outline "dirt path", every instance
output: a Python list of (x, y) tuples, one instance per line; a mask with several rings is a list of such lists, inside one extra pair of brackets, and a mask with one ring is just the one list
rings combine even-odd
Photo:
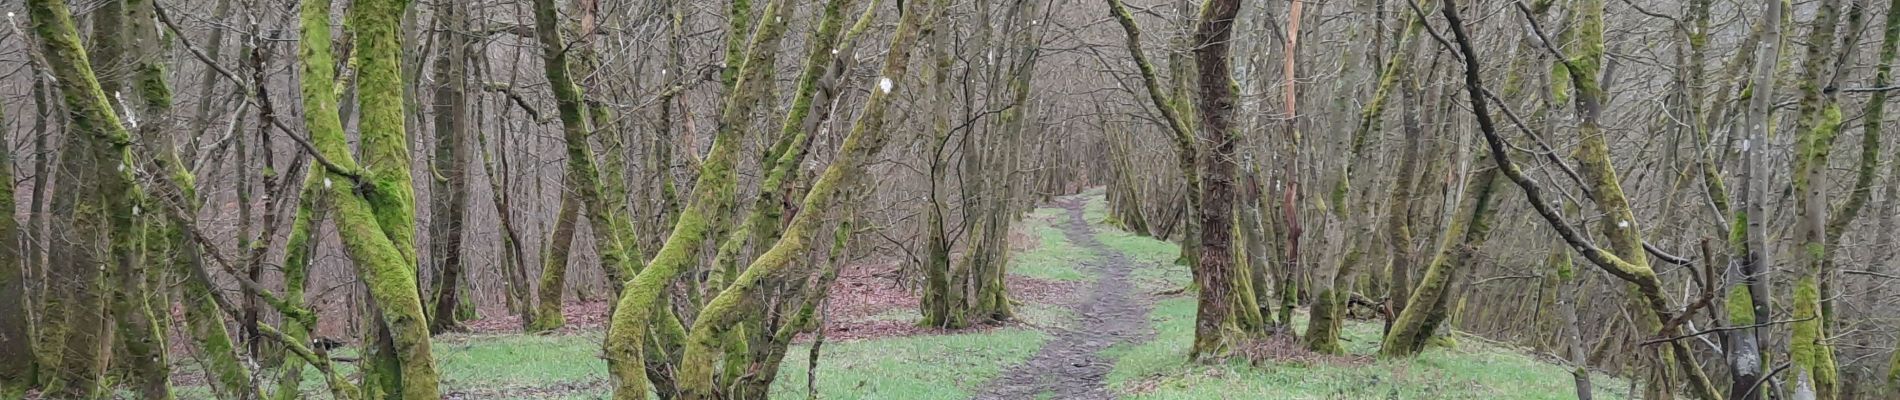
[(1119, 343), (1135, 343), (1153, 334), (1147, 317), (1151, 301), (1137, 293), (1129, 276), (1135, 266), (1119, 252), (1105, 247), (1095, 238), (1093, 229), (1083, 217), (1084, 200), (1071, 198), (1059, 204), (1068, 211), (1069, 220), (1063, 227), (1067, 240), (1097, 256), (1083, 262), (1082, 269), (1096, 275), (1088, 296), (1065, 306), (1075, 313), (1076, 321), (1069, 326), (1055, 328), (1054, 337), (1026, 362), (1008, 369), (999, 378), (987, 385), (988, 390), (977, 399), (1019, 399), (1042, 398), (1071, 399), (1108, 399), (1116, 397), (1107, 389), (1105, 378), (1112, 368), (1112, 361), (1100, 355), (1100, 351)]

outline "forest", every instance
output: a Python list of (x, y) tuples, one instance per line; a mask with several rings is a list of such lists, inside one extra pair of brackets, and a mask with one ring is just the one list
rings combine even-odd
[(1900, 0), (12, 0), (0, 3), (0, 128), (0, 315), (0, 399), (1238, 399), (1572, 399), (1822, 400), (1900, 399), (1900, 138), (1884, 134), (1900, 43)]

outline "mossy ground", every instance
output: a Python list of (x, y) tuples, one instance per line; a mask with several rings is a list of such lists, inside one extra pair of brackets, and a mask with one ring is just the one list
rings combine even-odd
[[(1574, 399), (1571, 379), (1563, 367), (1481, 340), (1460, 340), (1452, 348), (1433, 347), (1415, 360), (1370, 360), (1378, 349), (1378, 323), (1350, 320), (1342, 331), (1342, 345), (1360, 361), (1268, 361), (1254, 367), (1241, 360), (1209, 367), (1185, 363), (1195, 305), (1188, 293), (1161, 297), (1189, 283), (1188, 269), (1172, 264), (1179, 250), (1175, 245), (1102, 226), (1100, 191), (1091, 191), (1085, 215), (1102, 243), (1137, 264), (1131, 277), (1139, 293), (1158, 296), (1149, 316), (1156, 335), (1138, 344), (1113, 346), (1101, 353), (1115, 363), (1105, 382), (1119, 397), (1133, 399), (1213, 399), (1236, 398), (1310, 399)], [(1024, 361), (1050, 339), (1052, 330), (1074, 323), (1076, 315), (1060, 305), (1024, 302), (1016, 307), (1025, 324), (950, 334), (935, 334), (827, 342), (822, 348), (816, 388), (820, 398), (968, 399), (1008, 368)], [(435, 348), (445, 394), (480, 399), (606, 399), (610, 385), (597, 331), (549, 335), (450, 335), (438, 337)], [(1010, 273), (1041, 279), (1085, 282), (1097, 278), (1072, 265), (1093, 255), (1065, 240), (1056, 226), (1064, 210), (1041, 208), (1017, 227), (1038, 241), (1016, 255)], [(803, 398), (807, 390), (807, 344), (792, 348), (772, 392), (779, 398)], [(1627, 382), (1598, 375), (1596, 399), (1620, 399)], [(917, 317), (908, 310), (892, 310), (869, 318), (913, 322)], [(314, 398), (323, 398), (321, 381), (311, 374), (304, 390)], [(203, 387), (180, 383), (181, 395), (203, 392)]]

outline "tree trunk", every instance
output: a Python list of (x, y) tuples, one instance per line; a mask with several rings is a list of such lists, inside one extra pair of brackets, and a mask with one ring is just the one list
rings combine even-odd
[(1828, 342), (1828, 315), (1822, 303), (1822, 287), (1828, 279), (1827, 215), (1829, 206), (1826, 194), (1829, 183), (1826, 171), (1831, 144), (1837, 136), (1842, 116), (1831, 90), (1823, 94), (1822, 85), (1832, 85), (1832, 66), (1840, 0), (1825, 0), (1820, 4), (1808, 37), (1800, 87), (1799, 118), (1796, 125), (1797, 139), (1792, 174), (1796, 216), (1794, 236), (1799, 250), (1796, 259), (1806, 272), (1795, 282), (1793, 310), (1793, 335), (1790, 352), (1794, 368), (1791, 372), (1797, 394), (1812, 389), (1813, 399), (1830, 400), (1838, 398), (1839, 385), (1832, 347)]
[[(771, 21), (781, 26), (754, 36), (742, 59), (727, 59), (728, 67), (737, 65), (741, 76), (733, 85), (719, 116), (719, 126), (708, 155), (702, 162), (690, 204), (681, 210), (667, 239), (646, 267), (640, 270), (618, 299), (610, 320), (605, 343), (610, 372), (615, 380), (615, 398), (620, 399), (644, 399), (649, 388), (645, 365), (649, 325), (658, 317), (664, 326), (666, 319), (675, 317), (669, 309), (662, 307), (665, 289), (695, 261), (697, 251), (707, 238), (723, 236), (731, 224), (721, 219), (730, 212), (736, 197), (736, 161), (744, 120), (765, 90), (756, 77), (745, 79), (744, 74), (757, 74), (746, 69), (764, 69), (753, 61), (777, 50), (756, 46), (783, 33), (783, 21)], [(536, 32), (544, 48), (549, 72), (565, 69), (564, 44), (556, 27), (557, 17), (551, 0), (536, 0)], [(563, 107), (574, 107), (575, 117), (579, 118), (578, 92)]]
[(462, 302), (464, 268), (461, 247), (469, 194), (467, 166), (470, 148), (467, 144), (469, 109), (465, 96), (470, 52), (467, 35), (461, 34), (467, 24), (462, 5), (450, 3), (438, 4), (438, 18), (445, 28), (435, 63), (435, 78), (438, 82), (434, 95), (434, 173), (432, 177), (430, 249), (439, 264), (431, 286), (434, 291), (432, 298), (433, 312), (429, 313), (431, 333), (439, 333), (460, 330), (460, 319), (455, 311)]
[(1207, 154), (1200, 160), (1204, 179), (1199, 187), (1204, 194), (1198, 208), (1200, 225), (1198, 265), (1193, 266), (1194, 280), (1200, 291), (1196, 318), (1194, 344), (1190, 350), (1190, 359), (1206, 362), (1222, 358), (1227, 349), (1225, 328), (1229, 320), (1232, 273), (1234, 258), (1232, 239), (1238, 133), (1233, 127), (1232, 118), (1236, 100), (1234, 92), (1229, 55), (1234, 20), (1240, 8), (1240, 0), (1210, 0), (1202, 10), (1194, 37), (1194, 62), (1198, 68), (1199, 96), (1197, 103), (1202, 139), (1209, 143)]
[[(877, 86), (871, 93), (836, 158), (815, 181), (799, 209), (813, 211), (798, 213), (786, 228), (782, 236), (754, 261), (723, 291), (703, 309), (686, 341), (687, 349), (680, 371), (682, 395), (686, 399), (714, 398), (717, 394), (709, 379), (712, 358), (717, 354), (716, 340), (732, 328), (741, 316), (740, 301), (755, 294), (767, 277), (787, 273), (795, 258), (810, 250), (811, 241), (826, 217), (825, 213), (816, 211), (832, 205), (840, 190), (854, 185), (863, 174), (864, 164), (881, 149), (890, 132), (885, 127), (885, 113), (896, 86), (895, 80), (905, 76), (912, 49), (920, 36), (917, 30), (933, 27), (942, 8), (919, 2), (908, 5), (893, 37)], [(616, 398), (639, 398), (645, 395), (616, 391)], [(825, 58), (818, 45), (808, 60)], [(837, 17), (826, 19), (836, 24)]]
[(1481, 156), (1469, 175), (1459, 218), (1447, 228), (1434, 258), (1419, 279), (1410, 296), (1382, 342), (1380, 353), (1382, 357), (1403, 358), (1417, 355), (1447, 316), (1447, 304), (1450, 297), (1454, 278), (1472, 259), (1487, 240), (1498, 208), (1493, 202), (1499, 169), (1475, 166), (1487, 156)]
[[(0, 398), (21, 398), (32, 384), (32, 372), (37, 361), (31, 330), (31, 307), (26, 279), (29, 262), (26, 258), (34, 254), (21, 247), (26, 243), (20, 223), (14, 213), (0, 216)], [(16, 158), (11, 146), (0, 146), (0, 210), (16, 211), (13, 163)], [(8, 123), (4, 111), (0, 111), (0, 126)]]
[[(59, 330), (64, 342), (55, 397), (90, 398), (101, 394), (100, 380), (110, 359), (112, 336), (106, 324), (113, 318), (107, 305), (109, 287), (104, 265), (131, 247), (133, 238), (123, 237), (132, 227), (130, 214), (131, 198), (122, 194), (131, 191), (131, 175), (114, 160), (122, 160), (130, 137), (101, 88), (85, 49), (80, 44), (70, 12), (62, 0), (36, 0), (26, 3), (31, 25), (43, 56), (63, 98), (73, 126), (60, 160), (57, 174), (75, 178), (53, 194), (53, 223), (65, 238), (51, 241), (53, 258), (50, 269), (63, 287), (55, 289), (65, 294), (64, 309), (52, 315), (64, 315), (65, 323), (47, 327)], [(106, 15), (122, 12), (113, 2), (95, 13)], [(116, 22), (99, 25), (115, 30)]]
[(359, 1), (353, 5), (348, 23), (356, 37), (363, 151), (370, 169), (356, 166), (336, 111), (334, 62), (330, 49), (328, 2), (307, 2), (302, 6), (300, 51), (304, 118), (319, 160), (328, 173), (322, 180), (324, 200), (331, 205), (339, 236), (375, 302), (380, 323), (388, 333), (389, 352), (399, 364), (399, 371), (383, 371), (380, 378), (394, 381), (399, 391), (384, 394), (411, 400), (439, 399), (438, 378), (431, 352), (427, 324), (415, 276), (415, 255), (412, 237), (414, 228), (402, 113), (398, 21), (407, 2), (400, 0)]

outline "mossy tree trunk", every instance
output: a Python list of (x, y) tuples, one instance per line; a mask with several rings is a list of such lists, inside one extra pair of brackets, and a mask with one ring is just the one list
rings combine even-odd
[[(537, 291), (538, 301), (524, 327), (525, 332), (545, 332), (558, 329), (565, 324), (563, 309), (568, 264), (581, 202), (573, 191), (564, 191), (561, 197), (561, 204), (556, 214), (554, 225), (542, 250), (543, 264)], [(562, 187), (577, 186), (571, 174), (562, 178)]]
[(398, 371), (378, 371), (379, 378), (396, 385), (385, 385), (384, 395), (412, 400), (439, 399), (438, 377), (431, 352), (429, 334), (415, 272), (413, 197), (410, 193), (403, 116), (400, 61), (399, 20), (408, 2), (401, 0), (356, 1), (347, 24), (355, 36), (363, 152), (368, 168), (358, 166), (347, 143), (337, 111), (334, 60), (331, 51), (329, 2), (307, 2), (302, 5), (299, 49), (304, 119), (318, 158), (326, 169), (321, 192), (346, 250), (374, 300), (380, 324), (388, 335), (389, 353), (398, 363)]
[[(1150, 101), (1161, 115), (1172, 136), (1178, 167), (1187, 183), (1187, 196), (1190, 209), (1199, 210), (1204, 203), (1203, 180), (1199, 165), (1195, 134), (1184, 112), (1184, 99), (1164, 90), (1154, 67), (1141, 47), (1141, 31), (1128, 9), (1118, 0), (1107, 0), (1112, 15), (1122, 27), (1125, 34), (1125, 45), (1137, 67)], [(1218, 321), (1205, 332), (1199, 324), (1207, 321), (1197, 321), (1197, 332), (1190, 358), (1201, 359), (1202, 355), (1215, 356), (1224, 348), (1223, 334), (1219, 325), (1225, 323)], [(1217, 309), (1205, 310), (1218, 315), (1197, 315), (1197, 319), (1204, 317), (1226, 318), (1226, 293), (1208, 294), (1218, 297)], [(1216, 83), (1226, 93), (1231, 93), (1231, 77), (1224, 74), (1226, 66), (1218, 66), (1214, 73), (1221, 74), (1222, 81)], [(1199, 259), (1184, 253), (1198, 251), (1192, 242), (1200, 239), (1183, 240), (1184, 259)], [(1231, 36), (1232, 16), (1221, 22), (1226, 27), (1219, 32), (1210, 31), (1207, 33)], [(1230, 7), (1234, 10), (1216, 10), (1238, 14), (1238, 4), (1227, 4), (1232, 0), (1215, 0), (1223, 7)], [(1201, 284), (1203, 269), (1198, 265), (1191, 265), (1195, 272), (1197, 285)], [(1223, 229), (1215, 236), (1231, 236), (1229, 229)], [(1207, 228), (1192, 223), (1189, 231)], [(1232, 111), (1232, 99), (1227, 99), (1227, 113)], [(1231, 223), (1232, 207), (1225, 214)], [(1193, 221), (1200, 221), (1199, 215), (1188, 218)], [(1208, 286), (1200, 286), (1203, 293), (1208, 291)], [(1227, 162), (1231, 163), (1233, 154), (1228, 154)], [(1225, 53), (1225, 44), (1223, 39), (1221, 53)], [(1219, 136), (1225, 137), (1230, 132), (1221, 132)], [(1215, 98), (1203, 93), (1205, 99)], [(1191, 232), (1188, 237), (1199, 236)]]
[[(286, 243), (284, 269), (285, 289), (281, 297), (293, 307), (301, 307), (306, 294), (306, 288), (317, 245), (322, 220), (327, 214), (327, 207), (322, 196), (320, 182), (324, 175), (321, 169), (313, 168), (305, 176), (297, 207), (291, 221), (290, 236)], [(302, 395), (299, 389), (304, 378), (304, 367), (307, 363), (297, 357), (287, 357), (279, 368), (275, 398), (279, 400), (293, 400)], [(301, 343), (310, 341), (310, 333), (317, 325), (317, 313), (307, 312), (300, 316), (287, 314), (280, 330), (289, 338)]]
[[(1561, 62), (1575, 93), (1572, 97), (1577, 106), (1581, 143), (1576, 153), (1582, 167), (1583, 180), (1590, 185), (1589, 196), (1604, 214), (1602, 232), (1612, 242), (1609, 251), (1596, 247), (1548, 203), (1541, 188), (1527, 177), (1507, 156), (1506, 147), (1493, 122), (1479, 72), (1478, 57), (1472, 47), (1456, 7), (1443, 7), (1442, 12), (1450, 25), (1462, 57), (1466, 87), (1477, 121), (1493, 160), (1501, 172), (1524, 191), (1528, 202), (1572, 248), (1607, 272), (1631, 284), (1642, 306), (1639, 324), (1651, 327), (1656, 335), (1670, 337), (1679, 335), (1680, 327), (1665, 322), (1674, 318), (1655, 273), (1648, 265), (1641, 235), (1608, 154), (1607, 142), (1598, 123), (1603, 95), (1597, 80), (1603, 61), (1603, 1), (1585, 0), (1576, 4), (1574, 29), (1578, 40), (1575, 54)], [(1664, 389), (1678, 373), (1683, 374), (1696, 398), (1721, 399), (1684, 345), (1674, 342), (1655, 349), (1658, 378), (1649, 393), (1667, 397), (1674, 389)]]
[[(665, 339), (667, 329), (653, 329), (679, 325), (666, 322), (675, 315), (664, 304), (665, 289), (693, 263), (700, 247), (710, 237), (723, 236), (731, 224), (722, 218), (729, 213), (736, 198), (736, 164), (744, 120), (765, 90), (764, 85), (755, 79), (743, 79), (747, 69), (767, 68), (753, 61), (778, 50), (755, 46), (783, 33), (782, 21), (770, 21), (781, 24), (779, 29), (761, 29), (744, 51), (744, 58), (727, 60), (727, 66), (738, 65), (740, 77), (726, 97), (711, 149), (699, 166), (700, 170), (690, 203), (676, 215), (672, 231), (652, 259), (633, 278), (617, 300), (604, 341), (616, 399), (644, 399), (650, 384), (646, 374), (646, 348), (650, 330), (660, 331), (656, 338)], [(566, 68), (552, 0), (539, 0), (535, 2), (537, 34), (542, 42), (551, 75)], [(578, 92), (571, 98), (563, 100), (563, 121), (567, 120), (567, 108), (572, 107), (575, 119), (580, 117)]]
[[(1769, 297), (1766, 261), (1765, 205), (1768, 175), (1767, 146), (1747, 146), (1742, 149), (1740, 174), (1728, 241), (1731, 252), (1739, 258), (1729, 272), (1731, 285), (1726, 291), (1724, 309), (1727, 323), (1733, 326), (1749, 326), (1769, 319)], [(1775, 66), (1780, 56), (1781, 28), (1783, 7), (1780, 1), (1768, 1), (1764, 8), (1762, 38), (1757, 47), (1752, 76), (1745, 92), (1749, 102), (1744, 116), (1745, 142), (1766, 144), (1775, 84)], [(1764, 398), (1757, 384), (1770, 361), (1762, 337), (1763, 328), (1733, 330), (1726, 335), (1728, 350), (1726, 354), (1731, 384), (1730, 394), (1736, 400), (1751, 400)]]
[[(1573, 259), (1567, 247), (1560, 247), (1553, 250), (1547, 260), (1558, 283), (1557, 295), (1560, 299), (1556, 300), (1559, 322), (1562, 326), (1558, 328), (1561, 351), (1570, 371), (1579, 400), (1588, 400), (1592, 398), (1593, 385), (1589, 368), (1589, 360), (1581, 337), (1577, 308), (1583, 292), (1578, 283)], [(1572, 290), (1570, 295), (1561, 294), (1567, 288)]]
[(603, 204), (598, 167), (590, 143), (594, 129), (591, 114), (574, 74), (577, 62), (554, 21), (548, 21), (544, 27), (537, 13), (536, 36), (546, 49), (543, 56), (545, 70), (555, 96), (561, 120), (567, 160), (567, 170), (563, 180), (566, 194), (557, 217), (557, 226), (546, 259), (542, 280), (540, 311), (529, 331), (546, 331), (560, 328), (564, 323), (561, 306), (565, 280), (566, 254), (572, 241), (577, 216), (583, 206), (609, 279), (616, 291), (624, 278), (621, 269), (623, 251), (617, 229), (611, 221), (612, 207)]
[[(58, 363), (59, 355), (63, 349), (63, 319), (51, 318), (40, 318), (27, 326), (35, 361), (30, 366), (28, 384), (37, 385), (50, 382)], [(27, 64), (40, 78), (35, 80), (33, 87), (35, 110), (33, 150), (36, 154), (51, 154), (49, 116), (55, 115), (51, 99), (53, 83), (50, 76), (35, 58)], [(26, 225), (29, 232), (44, 232), (50, 211), (48, 184), (54, 157), (35, 157), (30, 205), (31, 209)], [(64, 309), (62, 295), (50, 294), (44, 278), (29, 281), (26, 290), (27, 302), (25, 306), (35, 308), (34, 314), (51, 315)], [(26, 272), (32, 276), (49, 277), (53, 275), (50, 270), (49, 240), (45, 238), (29, 238), (26, 244), (28, 262)], [(30, 299), (38, 298), (37, 304)]]
[[(924, 2), (910, 3), (903, 13), (879, 74), (878, 82), (838, 152), (838, 156), (814, 182), (802, 201), (800, 209), (815, 211), (798, 213), (785, 229), (781, 237), (756, 259), (727, 287), (703, 309), (686, 341), (687, 348), (680, 371), (682, 396), (687, 399), (717, 398), (720, 394), (710, 381), (712, 360), (719, 352), (717, 340), (734, 327), (744, 315), (741, 303), (767, 283), (768, 278), (788, 273), (796, 260), (811, 248), (813, 239), (825, 221), (826, 213), (816, 211), (833, 204), (843, 189), (853, 186), (863, 174), (865, 165), (882, 147), (890, 135), (885, 126), (885, 114), (899, 80), (905, 76), (912, 50), (920, 35), (918, 31), (933, 26), (945, 2), (937, 1), (935, 5)], [(840, 17), (829, 13), (827, 20), (835, 24)], [(815, 47), (813, 58), (821, 58), (820, 53)], [(615, 396), (625, 398), (627, 393), (617, 392)]]
[(1831, 400), (1839, 397), (1838, 373), (1828, 335), (1830, 315), (1824, 309), (1822, 294), (1829, 273), (1828, 217), (1829, 205), (1826, 192), (1829, 187), (1827, 167), (1831, 145), (1838, 134), (1842, 116), (1832, 90), (1823, 91), (1823, 86), (1833, 86), (1836, 31), (1840, 16), (1840, 0), (1824, 0), (1818, 7), (1808, 35), (1799, 88), (1800, 96), (1795, 155), (1791, 173), (1796, 214), (1793, 234), (1797, 244), (1795, 261), (1805, 269), (1794, 285), (1793, 336), (1790, 348), (1794, 368), (1791, 373), (1796, 394), (1810, 393), (1814, 399)]
[[(24, 242), (19, 221), (14, 214), (0, 215), (0, 398), (22, 398), (31, 383), (32, 370), (36, 362), (32, 337), (29, 331), (29, 301), (25, 278), (27, 266), (22, 246)], [(13, 168), (14, 155), (10, 146), (0, 146), (0, 210), (15, 210)], [(0, 124), (7, 124), (5, 112), (0, 109)]]
[[(1400, 299), (1410, 299), (1411, 272), (1415, 267), (1415, 255), (1413, 242), (1411, 204), (1415, 200), (1412, 195), (1416, 179), (1431, 177), (1415, 175), (1410, 172), (1418, 169), (1426, 134), (1420, 125), (1418, 111), (1422, 102), (1418, 96), (1417, 79), (1407, 72), (1404, 78), (1405, 82), (1400, 91), (1405, 102), (1401, 111), (1402, 129), (1406, 136), (1406, 143), (1403, 148), (1399, 167), (1394, 171), (1397, 175), (1389, 191), (1386, 203), (1385, 238), (1386, 249), (1390, 255), (1387, 308), (1388, 320), (1386, 332), (1390, 331), (1392, 319), (1404, 311), (1406, 304)], [(1408, 25), (1408, 31), (1414, 29)]]
[[(950, 123), (951, 101), (937, 101), (932, 104), (930, 126), (932, 135), (927, 164), (929, 181), (926, 196), (925, 255), (922, 261), (925, 274), (925, 287), (920, 301), (921, 325), (944, 328), (963, 326), (962, 317), (953, 311), (953, 305), (961, 303), (961, 297), (952, 284), (950, 242), (945, 221), (945, 206), (939, 184), (948, 173), (943, 157), (952, 135)], [(952, 99), (953, 87), (949, 79), (955, 58), (949, 42), (955, 33), (950, 29), (935, 29), (928, 37), (930, 48), (928, 66), (923, 73), (937, 99)]]
[(1446, 229), (1434, 257), (1411, 291), (1410, 296), (1383, 339), (1380, 356), (1394, 358), (1415, 356), (1422, 351), (1430, 338), (1448, 317), (1448, 305), (1455, 276), (1472, 261), (1488, 238), (1498, 207), (1493, 201), (1499, 176), (1497, 169), (1480, 166), (1485, 157), (1481, 155), (1471, 170), (1458, 215)]
[[(1884, 249), (1882, 253), (1885, 259), (1893, 259), (1900, 251), (1895, 247), (1896, 239), (1896, 225), (1900, 223), (1900, 179), (1894, 179), (1900, 176), (1900, 162), (1892, 162), (1892, 167), (1883, 194), (1883, 200), (1878, 213), (1880, 221), (1875, 248)], [(1891, 354), (1883, 393), (1892, 394), (1900, 394), (1900, 351)], [(1883, 287), (1870, 293), (1869, 298), (1890, 298), (1897, 292), (1889, 287)], [(1882, 267), (1875, 270), (1885, 273), (1891, 273), (1896, 269), (1892, 267)]]
[[(170, 380), (171, 370), (166, 331), (170, 307), (162, 285), (171, 269), (153, 267), (164, 263), (150, 262), (167, 256), (152, 250), (177, 250), (160, 243), (167, 238), (148, 236), (171, 222), (152, 214), (141, 215), (139, 208), (155, 209), (149, 198), (140, 194), (130, 216), (136, 228), (119, 232), (136, 236), (138, 243), (127, 247), (119, 256), (121, 264), (116, 310), (124, 336), (118, 339), (126, 350), (128, 366), (133, 367), (139, 393), (149, 399), (172, 397)], [(171, 114), (173, 96), (165, 79), (167, 73), (163, 53), (167, 46), (160, 42), (161, 33), (156, 26), (155, 5), (151, 0), (124, 0), (125, 18), (121, 40), (130, 45), (131, 91), (139, 107), (124, 103), (138, 139), (146, 143), (158, 143), (170, 137), (163, 130)]]
[[(54, 223), (66, 237), (51, 241), (53, 260), (50, 268), (63, 293), (69, 293), (63, 303), (63, 323), (48, 324), (64, 337), (57, 380), (49, 392), (58, 397), (89, 398), (101, 395), (101, 378), (110, 359), (112, 338), (108, 326), (110, 319), (107, 266), (135, 244), (128, 234), (132, 229), (132, 187), (126, 150), (131, 138), (100, 85), (86, 50), (81, 46), (71, 13), (62, 0), (34, 0), (26, 3), (29, 18), (42, 55), (62, 97), (72, 125), (57, 171), (58, 175), (77, 178), (54, 193), (52, 208)], [(122, 13), (115, 1), (99, 13)], [(102, 25), (113, 30), (116, 20)]]
[[(1164, 119), (1164, 123), (1171, 134), (1177, 166), (1186, 183), (1187, 208), (1191, 213), (1202, 202), (1201, 173), (1198, 169), (1198, 153), (1195, 134), (1188, 114), (1192, 111), (1183, 94), (1166, 90), (1159, 79), (1155, 68), (1141, 47), (1141, 30), (1127, 8), (1118, 0), (1107, 0), (1112, 15), (1123, 29), (1125, 34), (1125, 45), (1137, 67), (1150, 101)], [(1199, 228), (1197, 218), (1189, 217), (1184, 238), (1182, 260), (1193, 260), (1198, 249), (1193, 243), (1198, 240), (1196, 232)], [(1176, 57), (1169, 67), (1174, 68), (1187, 66), (1180, 57)], [(1177, 79), (1177, 84), (1185, 85), (1184, 79)]]
[[(569, 75), (581, 92), (585, 124), (588, 128), (578, 141), (569, 138), (564, 142), (570, 155), (586, 154), (587, 160), (569, 160), (568, 174), (578, 182), (568, 189), (579, 196), (598, 256), (602, 275), (606, 278), (610, 297), (618, 297), (624, 283), (636, 270), (635, 262), (644, 259), (635, 243), (631, 220), (626, 211), (629, 196), (624, 172), (627, 166), (623, 153), (625, 143), (622, 125), (604, 100), (585, 92), (588, 78), (600, 79), (602, 66), (594, 40), (580, 40), (570, 45)], [(598, 15), (600, 3), (595, 0), (571, 2), (570, 17), (578, 20), (574, 27), (578, 38), (587, 38), (601, 34)], [(591, 141), (599, 140), (603, 151), (598, 152), (598, 160)]]

